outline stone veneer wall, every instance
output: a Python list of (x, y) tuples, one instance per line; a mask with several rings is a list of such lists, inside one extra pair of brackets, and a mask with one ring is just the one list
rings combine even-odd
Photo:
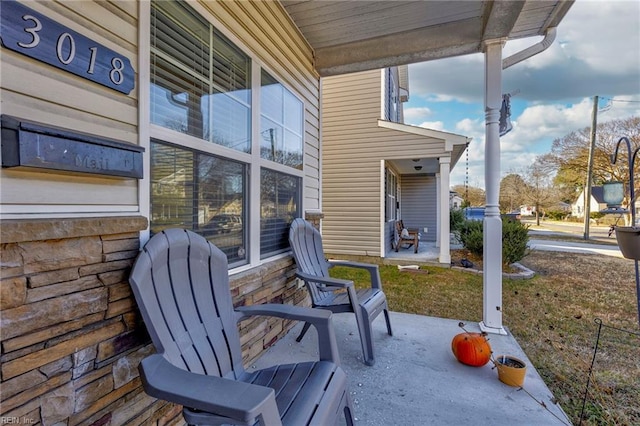
[[(156, 425), (183, 424), (180, 407), (150, 398), (143, 392), (137, 368), (139, 361), (154, 351), (138, 312), (128, 282), (129, 271), (139, 251), (139, 231), (148, 227), (145, 217), (106, 217), (89, 219), (3, 220), (0, 232), (0, 286), (1, 400), (0, 419), (2, 423), (57, 425)], [(270, 302), (308, 305), (306, 290), (298, 288), (294, 275), (295, 268), (292, 257), (288, 256), (231, 277), (231, 290), (235, 306)], [(249, 364), (292, 326), (291, 322), (262, 317), (240, 323), (245, 364)]]

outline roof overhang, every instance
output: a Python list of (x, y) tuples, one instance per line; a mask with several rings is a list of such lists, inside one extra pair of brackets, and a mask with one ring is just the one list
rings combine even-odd
[[(440, 172), (439, 156), (446, 156), (450, 158), (450, 168), (453, 169), (464, 152), (471, 138), (465, 136), (447, 132), (383, 120), (378, 120), (378, 126), (385, 129), (392, 130), (403, 133), (407, 133), (424, 137), (426, 143), (431, 140), (442, 143), (443, 149), (441, 155), (434, 157), (433, 154), (427, 157), (413, 155), (411, 158), (402, 158), (401, 154), (399, 158), (390, 159), (396, 169), (401, 174), (434, 174)], [(415, 168), (419, 164), (420, 169)], [(433, 151), (430, 147), (429, 151)]]
[(460, 0), (446, 1), (439, 0), (417, 1), (351, 0), (343, 1), (311, 0), (280, 0), (283, 6), (314, 52), (316, 69), (320, 76), (336, 75), (482, 52), (485, 41), (500, 39), (508, 40), (544, 35), (549, 28), (557, 27), (575, 0)]

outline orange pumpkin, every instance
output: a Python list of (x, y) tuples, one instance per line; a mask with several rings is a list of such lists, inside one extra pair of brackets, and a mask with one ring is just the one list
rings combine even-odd
[(472, 332), (465, 332), (455, 336), (452, 341), (452, 350), (454, 355), (459, 362), (467, 365), (479, 367), (488, 363), (492, 353), (491, 348), (484, 334)]

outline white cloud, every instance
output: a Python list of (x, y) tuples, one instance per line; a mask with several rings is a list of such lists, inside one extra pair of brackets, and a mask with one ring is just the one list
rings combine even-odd
[(432, 115), (432, 110), (427, 107), (414, 107), (410, 108), (407, 108), (403, 110), (405, 121), (406, 123), (413, 122), (417, 122), (423, 120), (431, 115)]
[(576, 1), (568, 13), (566, 18), (560, 25), (562, 32), (560, 39), (567, 56), (582, 59), (593, 71), (608, 74), (637, 73), (640, 66), (640, 34), (638, 24), (640, 13), (640, 3), (636, 0), (628, 1)]
[(419, 127), (423, 127), (423, 128), (441, 131), (445, 131), (444, 124), (442, 121), (438, 121), (430, 122), (425, 121), (418, 125)]
[[(503, 92), (512, 92), (519, 88), (521, 98), (530, 101), (575, 101), (597, 94), (605, 96), (634, 95), (640, 96), (640, 2), (636, 0), (630, 1), (599, 1), (577, 0), (558, 27), (556, 40), (547, 50), (503, 71)], [(455, 99), (462, 102), (483, 102), (484, 59), (482, 54), (476, 54), (410, 65), (410, 78), (411, 96), (425, 99), (429, 101)], [(541, 37), (509, 41), (504, 47), (503, 58), (541, 40)]]
[[(455, 127), (456, 131), (468, 136), (473, 134), (472, 138), (473, 137), (477, 137), (478, 135), (473, 135), (474, 133), (479, 133), (479, 131), (484, 131), (484, 123), (479, 119), (465, 118), (457, 122)], [(484, 135), (484, 133), (481, 134)]]
[[(601, 97), (600, 108), (604, 107), (611, 97), (613, 101), (609, 109), (599, 112), (598, 123), (640, 115), (640, 16), (640, 0), (612, 0), (608, 1), (576, 0), (558, 28), (556, 40), (547, 50), (503, 71), (502, 80), (503, 93), (518, 91), (516, 99), (518, 115), (512, 107), (513, 130), (501, 139), (501, 162), (502, 176), (510, 172), (522, 172), (540, 153), (549, 152), (551, 142), (572, 132), (590, 126), (594, 94)], [(440, 129), (443, 122), (449, 127), (456, 127), (446, 130), (474, 138), (468, 149), (468, 165), (464, 156), (452, 171), (451, 181), (453, 185), (464, 183), (467, 178), (470, 185), (484, 187), (485, 126), (483, 110), (484, 86), (484, 58), (482, 53), (410, 65), (411, 102), (429, 109), (430, 115), (415, 122), (425, 121), (420, 126)], [(540, 41), (542, 37), (508, 41), (503, 51), (503, 58)], [(460, 108), (459, 102), (468, 104), (468, 108)]]

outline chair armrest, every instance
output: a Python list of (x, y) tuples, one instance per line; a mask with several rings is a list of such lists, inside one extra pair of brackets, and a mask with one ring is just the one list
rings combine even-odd
[(363, 263), (350, 261), (338, 260), (329, 260), (330, 266), (340, 266), (364, 269), (368, 271), (370, 275), (371, 284), (371, 288), (376, 289), (382, 289), (381, 278), (380, 279), (379, 269), (378, 265), (374, 264)]
[(150, 396), (214, 414), (218, 416), (227, 417), (250, 425), (259, 419), (280, 424), (280, 415), (275, 400), (275, 393), (273, 389), (266, 387), (214, 376), (210, 376), (194, 373), (178, 368), (172, 364), (160, 354), (154, 354), (142, 360), (139, 366), (139, 370), (145, 391)]
[(259, 315), (276, 317), (307, 322), (311, 324), (316, 328), (318, 336), (319, 352), (319, 359), (323, 361), (330, 361), (340, 366), (340, 361), (335, 334), (331, 320), (332, 313), (328, 310), (322, 309), (315, 309), (291, 305), (281, 304), (262, 304), (258, 305), (243, 306), (236, 308), (239, 321), (249, 317)]
[(296, 271), (296, 276), (302, 279), (306, 282), (309, 281), (320, 284), (324, 285), (330, 289), (332, 287), (337, 290), (347, 288), (354, 285), (353, 281), (349, 280), (345, 280), (336, 278), (318, 276), (298, 271)]

